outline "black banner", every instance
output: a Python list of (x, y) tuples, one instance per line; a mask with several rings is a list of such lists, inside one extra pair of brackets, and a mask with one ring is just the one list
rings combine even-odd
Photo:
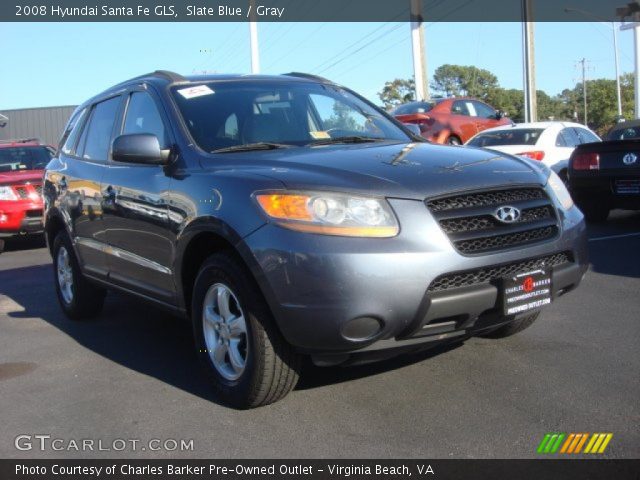
[[(242, 22), (250, 20), (272, 22), (404, 22), (420, 16), (426, 22), (502, 22), (523, 20), (523, 0), (417, 0), (412, 8), (412, 0), (160, 0), (97, 0), (93, 2), (84, 0), (3, 0), (0, 4), (0, 22), (148, 22)], [(634, 20), (637, 4), (628, 5), (629, 0), (526, 0), (531, 13), (530, 20), (542, 22), (603, 21), (620, 21), (623, 15), (626, 21)]]
[(235, 480), (244, 479), (289, 479), (312, 478), (316, 480), (331, 480), (346, 479), (353, 480), (380, 479), (397, 480), (410, 478), (419, 479), (435, 479), (496, 480), (500, 479), (537, 480), (569, 479), (612, 480), (638, 479), (640, 472), (640, 460), (593, 460), (587, 459), (545, 460), (322, 460), (62, 460), (0, 460), (0, 480), (87, 480), (182, 479), (186, 480), (223, 479)]

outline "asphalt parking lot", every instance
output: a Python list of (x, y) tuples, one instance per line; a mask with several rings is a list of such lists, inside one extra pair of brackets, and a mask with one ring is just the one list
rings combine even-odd
[[(603, 225), (590, 227), (591, 268), (580, 289), (552, 304), (534, 326), (519, 335), (503, 340), (471, 339), (462, 346), (360, 367), (322, 369), (308, 365), (297, 389), (280, 403), (250, 411), (236, 411), (216, 403), (198, 366), (187, 324), (119, 294), (111, 293), (101, 317), (89, 323), (74, 323), (63, 317), (55, 299), (49, 254), (38, 242), (11, 242), (0, 258), (0, 458), (87, 457), (103, 458), (132, 457), (263, 458), (367, 457), (371, 458), (534, 457), (537, 445), (546, 432), (613, 432), (607, 458), (640, 458), (640, 239), (640, 213), (616, 212)], [(19, 451), (13, 441), (20, 435), (47, 434), (59, 439), (103, 439), (108, 446), (115, 439), (193, 439), (193, 451), (43, 451)]]

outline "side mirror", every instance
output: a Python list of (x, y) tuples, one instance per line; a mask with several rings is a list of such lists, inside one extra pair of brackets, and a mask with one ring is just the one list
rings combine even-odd
[(496, 120), (500, 120), (504, 117), (506, 116), (505, 112), (501, 111), (502, 110), (497, 110), (495, 114), (495, 118)]
[(415, 135), (417, 136), (421, 136), (421, 131), (418, 125), (411, 123), (404, 123), (405, 128)]
[(112, 157), (114, 161), (132, 163), (155, 165), (163, 165), (168, 163), (168, 156), (160, 149), (159, 140), (154, 134), (132, 134), (120, 135), (113, 140), (112, 151)]

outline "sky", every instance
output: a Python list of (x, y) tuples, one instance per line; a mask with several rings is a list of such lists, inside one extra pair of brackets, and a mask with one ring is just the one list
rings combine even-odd
[[(61, 23), (0, 23), (3, 72), (0, 76), (0, 110), (78, 104), (112, 85), (137, 75), (158, 69), (170, 70), (183, 74), (202, 73), (250, 73), (249, 27), (247, 23)], [(318, 74), (351, 88), (378, 104), (378, 93), (387, 81), (397, 78), (409, 78), (413, 75), (410, 27), (408, 23), (258, 23), (261, 73), (274, 74), (296, 71)], [(442, 64), (472, 65), (489, 70), (497, 76), (501, 87), (522, 89), (522, 28), (520, 23), (466, 23), (440, 22), (426, 24), (425, 36), (428, 78)], [(587, 78), (615, 78), (611, 23), (587, 22), (535, 23), (536, 88), (553, 95), (573, 86), (582, 78), (577, 62), (583, 57), (588, 60)], [(633, 31), (618, 32), (620, 73), (633, 72)]]

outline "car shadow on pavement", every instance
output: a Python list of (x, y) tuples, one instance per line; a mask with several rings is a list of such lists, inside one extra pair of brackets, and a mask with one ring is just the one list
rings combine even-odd
[(14, 237), (6, 239), (0, 239), (0, 253), (14, 251), (38, 249), (45, 247), (45, 239), (44, 235), (32, 235), (34, 236)]
[(590, 263), (594, 272), (616, 276), (623, 276), (635, 278), (640, 278), (640, 258), (638, 254), (640, 243), (640, 212), (636, 212), (616, 210), (611, 213), (609, 218), (606, 222), (588, 225)]
[[(190, 324), (172, 315), (138, 300), (116, 292), (109, 292), (102, 313), (94, 320), (77, 322), (67, 319), (60, 309), (53, 286), (53, 272), (50, 264), (0, 270), (0, 297), (5, 296), (20, 307), (5, 308), (5, 315), (11, 319), (37, 318), (43, 320), (72, 338), (82, 346), (120, 365), (156, 379), (197, 396), (221, 405), (200, 366), (194, 346)], [(305, 362), (303, 375), (296, 390), (305, 390), (375, 375), (402, 368), (455, 348), (451, 345), (398, 357), (382, 362), (350, 367), (316, 367), (309, 361)]]

